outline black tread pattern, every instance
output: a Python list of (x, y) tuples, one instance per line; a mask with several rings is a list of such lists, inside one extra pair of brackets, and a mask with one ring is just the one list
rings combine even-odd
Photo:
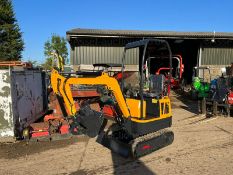
[[(172, 144), (172, 143), (174, 139), (174, 133), (171, 131), (167, 129), (163, 129), (152, 133), (146, 134), (148, 135), (141, 136), (131, 141), (132, 153), (133, 158), (136, 158), (141, 157), (157, 150), (164, 147), (169, 145)], [(147, 142), (151, 144), (149, 145), (154, 144), (151, 146), (153, 146), (152, 148), (144, 151), (142, 151), (139, 149), (141, 145), (146, 143)]]

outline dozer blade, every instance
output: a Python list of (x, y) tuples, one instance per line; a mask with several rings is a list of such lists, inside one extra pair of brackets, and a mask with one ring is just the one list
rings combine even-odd
[(98, 136), (97, 141), (97, 142), (106, 147), (112, 151), (122, 156), (128, 158), (126, 157), (130, 157), (131, 153), (131, 145), (120, 141), (116, 138), (111, 135), (107, 135), (104, 131)]
[(125, 142), (120, 141), (116, 138), (115, 138), (110, 135), (107, 136), (103, 134), (98, 136), (97, 142), (108, 148), (114, 152), (124, 157), (127, 157), (138, 158), (145, 155), (149, 154), (157, 150), (172, 144), (172, 143), (174, 139), (174, 134), (172, 131), (165, 129), (155, 132), (136, 138), (128, 143), (123, 143)]

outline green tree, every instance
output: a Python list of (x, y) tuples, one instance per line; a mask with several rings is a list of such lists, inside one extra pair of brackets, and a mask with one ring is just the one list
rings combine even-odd
[(22, 34), (15, 18), (15, 16), (11, 0), (0, 0), (0, 59), (1, 61), (12, 60), (21, 60), (22, 55), (21, 54), (24, 48), (24, 43), (22, 39)]
[(55, 34), (53, 34), (51, 38), (52, 39), (47, 40), (44, 45), (44, 54), (46, 58), (46, 60), (43, 66), (46, 69), (51, 69), (53, 66), (54, 60), (53, 62), (54, 56), (50, 53), (57, 52), (58, 52), (60, 56), (64, 59), (64, 63), (68, 62), (67, 61), (68, 56), (68, 52), (66, 44), (67, 44), (66, 39)]

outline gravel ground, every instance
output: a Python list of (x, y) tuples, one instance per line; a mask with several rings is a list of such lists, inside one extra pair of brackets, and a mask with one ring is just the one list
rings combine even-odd
[(0, 144), (0, 174), (73, 174), (71, 175), (79, 174), (83, 175), (88, 174), (140, 174), (159, 174), (157, 175), (174, 174), (233, 174), (233, 118), (220, 116), (213, 118), (208, 118), (196, 114), (197, 110), (195, 102), (185, 100), (178, 97), (172, 98), (173, 106), (173, 127), (171, 128), (175, 134), (175, 139), (173, 144), (137, 160), (125, 159), (111, 152), (111, 151), (95, 142), (95, 139), (90, 139), (86, 137), (77, 137), (67, 140), (47, 142), (38, 142), (28, 144), (25, 142)]

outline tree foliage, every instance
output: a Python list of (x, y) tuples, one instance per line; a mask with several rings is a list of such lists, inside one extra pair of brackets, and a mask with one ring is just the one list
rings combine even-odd
[(24, 43), (22, 39), (22, 34), (15, 18), (15, 16), (11, 0), (0, 0), (0, 59), (1, 61), (12, 60), (20, 60), (22, 56), (21, 54), (24, 48)]
[(53, 66), (54, 60), (54, 56), (50, 53), (54, 52), (58, 52), (60, 56), (64, 59), (64, 63), (68, 62), (67, 61), (68, 56), (68, 52), (66, 44), (67, 44), (65, 38), (57, 35), (53, 34), (51, 38), (52, 39), (47, 40), (44, 45), (44, 54), (46, 58), (46, 60), (43, 66), (46, 69), (51, 69)]

